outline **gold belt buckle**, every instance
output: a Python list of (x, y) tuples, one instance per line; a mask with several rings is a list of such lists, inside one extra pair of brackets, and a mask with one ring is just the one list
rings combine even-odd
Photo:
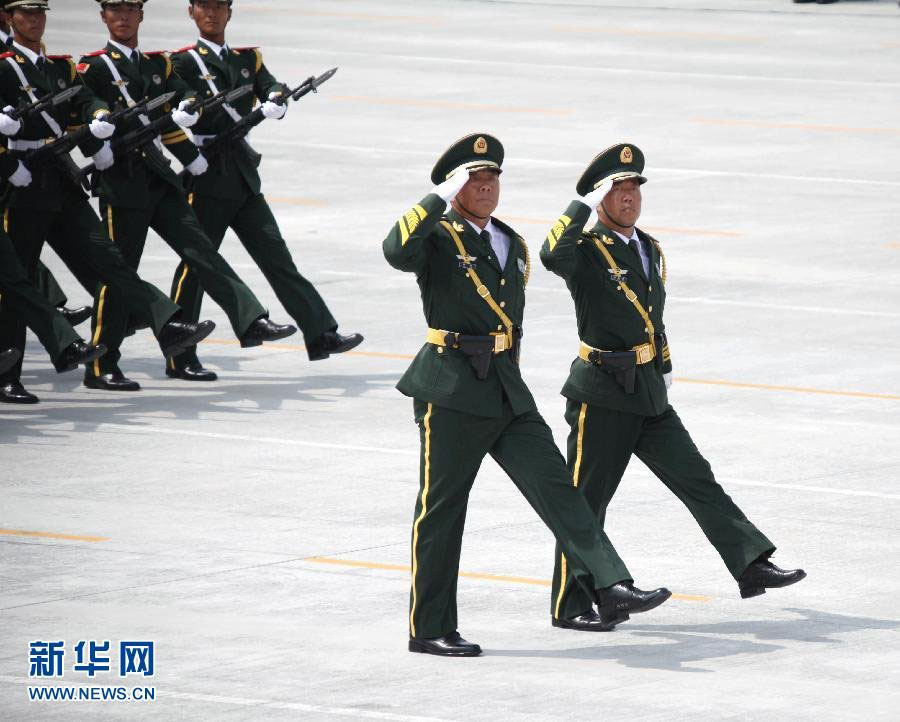
[(635, 349), (637, 353), (637, 363), (642, 364), (649, 363), (652, 359), (652, 352), (649, 344), (645, 344), (640, 346)]
[(495, 337), (494, 348), (493, 353), (498, 354), (506, 351), (508, 347), (508, 339), (506, 334), (496, 334)]

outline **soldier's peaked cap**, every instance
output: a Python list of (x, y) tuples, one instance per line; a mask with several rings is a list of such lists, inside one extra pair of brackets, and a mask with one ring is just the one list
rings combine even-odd
[(3, 10), (11, 13), (16, 9), (38, 9), (49, 10), (49, 0), (7, 0), (4, 2), (0, 2)]
[(501, 172), (501, 167), (504, 157), (504, 148), (498, 139), (486, 133), (475, 133), (466, 136), (455, 142), (443, 153), (436, 163), (431, 174), (431, 180), (436, 185), (442, 183), (454, 169), (464, 166), (471, 171), (488, 168)]
[(95, 0), (102, 5), (124, 4), (137, 5), (143, 6), (143, 5), (150, 0)]
[(627, 143), (621, 143), (612, 146), (603, 151), (592, 160), (576, 185), (577, 194), (583, 196), (596, 188), (605, 181), (610, 180), (614, 182), (631, 178), (636, 178), (641, 185), (648, 180), (642, 175), (645, 163), (644, 154), (636, 145)]

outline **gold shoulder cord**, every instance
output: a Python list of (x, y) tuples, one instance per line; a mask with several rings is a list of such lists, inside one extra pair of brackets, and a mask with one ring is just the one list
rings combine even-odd
[[(650, 344), (655, 348), (654, 341), (654, 336), (655, 330), (647, 312), (636, 295), (623, 280), (619, 280), (618, 283), (618, 288), (624, 292), (626, 297), (632, 304), (641, 316), (645, 324), (645, 329), (647, 333)], [(612, 256), (602, 242), (597, 238), (593, 236), (595, 244), (601, 252), (612, 270), (616, 274), (620, 274), (620, 270)], [(619, 275), (620, 279), (623, 277)]]
[(654, 244), (660, 256), (661, 262), (661, 279), (663, 284), (665, 285), (667, 280), (667, 265), (665, 255), (658, 241), (650, 236), (651, 240)]
[(527, 245), (523, 238), (517, 236), (518, 239), (524, 251), (526, 267), (524, 272), (523, 287), (527, 287), (531, 271), (531, 264), (530, 253)]
[[(489, 290), (483, 283), (473, 268), (467, 268), (467, 274), (472, 281), (476, 288), (476, 291), (485, 301), (501, 320), (506, 328), (507, 333), (511, 340), (512, 329), (514, 325), (512, 321), (508, 316), (492, 297)], [(459, 235), (447, 220), (442, 220), (440, 223), (450, 234), (462, 258), (468, 258), (468, 254)]]

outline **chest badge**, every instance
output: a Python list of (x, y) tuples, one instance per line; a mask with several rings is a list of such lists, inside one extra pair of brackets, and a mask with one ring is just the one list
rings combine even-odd
[(607, 270), (610, 275), (610, 279), (614, 284), (619, 284), (625, 281), (628, 271), (624, 269), (615, 269), (609, 268)]
[(207, 75), (201, 75), (198, 77), (202, 80), (206, 81), (207, 83), (211, 82), (215, 80), (217, 76), (214, 75), (210, 73), (205, 74)]
[(243, 78), (248, 79), (250, 76), (250, 71), (246, 68), (241, 69), (241, 74)]
[(162, 85), (162, 79), (160, 75), (155, 73), (152, 77), (154, 84), (158, 85)]
[(111, 84), (119, 88), (120, 90), (130, 83), (127, 81), (123, 79), (118, 79), (120, 80), (113, 80)]
[(526, 270), (526, 264), (525, 260), (521, 258), (517, 258), (517, 263), (518, 269), (520, 273), (525, 274)]
[(66, 87), (66, 83), (64, 79), (60, 78), (57, 82), (59, 88), (61, 89), (65, 89)]
[(457, 257), (459, 261), (459, 268), (464, 270), (475, 269), (475, 262), (477, 261), (477, 257), (473, 256), (465, 256), (457, 254), (456, 258)]

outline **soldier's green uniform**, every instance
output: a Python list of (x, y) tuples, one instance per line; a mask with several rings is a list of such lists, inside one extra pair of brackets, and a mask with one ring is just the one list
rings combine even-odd
[[(120, 249), (127, 262), (135, 269), (139, 264), (149, 229), (156, 231), (197, 274), (205, 289), (226, 312), (236, 335), (241, 338), (256, 320), (268, 316), (267, 311), (229, 265), (215, 250), (187, 202), (181, 182), (157, 146), (153, 144), (117, 160), (112, 167), (100, 173), (97, 193), (107, 235)], [(178, 92), (172, 103), (196, 94), (175, 75), (169, 56), (165, 52), (137, 53), (135, 61), (110, 41), (104, 49), (83, 57), (77, 67), (84, 84), (111, 106), (160, 96), (170, 91)], [(119, 347), (127, 331), (128, 319), (111, 293), (104, 305), (102, 292), (97, 297), (93, 322), (94, 341), (105, 344), (109, 351), (92, 369), (97, 377), (118, 371)], [(183, 130), (172, 123), (170, 131), (161, 134), (161, 143), (185, 165), (196, 159), (200, 153)], [(117, 136), (142, 127), (142, 119), (135, 118), (117, 128)], [(168, 113), (170, 109), (158, 107), (145, 116), (151, 122)]]
[[(561, 393), (567, 398), (565, 418), (569, 424), (568, 463), (574, 486), (579, 487), (601, 523), (632, 455), (636, 455), (688, 508), (736, 580), (754, 560), (775, 550), (773, 544), (744, 515), (716, 481), (711, 470), (668, 401), (664, 375), (672, 370), (663, 321), (665, 298), (665, 261), (658, 243), (643, 231), (636, 230), (649, 255), (650, 274), (647, 278), (639, 254), (599, 220), (589, 232), (584, 229), (594, 211), (581, 201), (572, 201), (548, 235), (539, 254), (545, 266), (565, 280), (575, 302), (578, 333), (582, 343)], [(600, 179), (641, 178), (643, 157), (638, 148), (621, 143), (596, 157), (578, 186), (582, 196)], [(592, 600), (574, 580), (566, 551), (557, 544), (551, 602), (554, 618), (572, 618), (590, 608)], [(610, 364), (621, 360), (623, 355), (630, 360), (634, 389), (628, 392)], [(604, 352), (619, 352), (620, 357), (607, 357)]]
[[(25, 188), (11, 187), (3, 203), (3, 225), (30, 277), (33, 272), (43, 244), (48, 239), (72, 249), (72, 254), (81, 257), (80, 279), (87, 288), (96, 288), (101, 280), (119, 293), (119, 308), (123, 314), (131, 313), (151, 326), (157, 335), (180, 310), (166, 295), (141, 280), (105, 236), (99, 220), (90, 206), (86, 195), (59, 163), (49, 163), (32, 169), (33, 181)], [(0, 57), (0, 104), (15, 106), (77, 83), (75, 63), (67, 56), (32, 57), (22, 48), (15, 44), (12, 51)], [(91, 119), (95, 112), (108, 109), (108, 105), (88, 90), (83, 90), (68, 102), (35, 117), (25, 117), (19, 134), (7, 141), (9, 151), (0, 153), (0, 177), (9, 178), (27, 151), (54, 139), (62, 131)], [(14, 347), (24, 350), (25, 324), (16, 313), (0, 304), (0, 348)], [(21, 359), (13, 369), (0, 376), (0, 385), (20, 379)], [(103, 145), (91, 136), (81, 150), (90, 156)], [(43, 68), (38, 68), (34, 62), (39, 60)]]
[[(279, 300), (302, 331), (307, 349), (314, 348), (316, 340), (326, 331), (334, 331), (338, 324), (314, 286), (298, 272), (275, 218), (261, 190), (261, 183), (255, 162), (246, 151), (247, 145), (240, 143), (227, 152), (210, 158), (210, 170), (186, 183), (191, 206), (213, 244), (218, 250), (228, 228), (232, 229), (269, 282)], [(222, 107), (204, 113), (192, 130), (195, 141), (200, 143), (232, 126), (237, 118), (253, 111), (254, 97), (265, 102), (271, 93), (286, 93), (287, 87), (276, 80), (266, 67), (260, 50), (252, 47), (216, 49), (201, 39), (196, 44), (176, 51), (172, 57), (175, 73), (199, 95), (206, 96), (248, 85), (253, 87), (253, 92), (240, 98), (227, 109)], [(189, 264), (182, 262), (175, 271), (170, 297), (184, 309), (188, 319), (198, 318), (204, 291)], [(198, 362), (195, 348), (169, 361), (171, 369), (178, 369)]]
[[(420, 431), (420, 491), (416, 502), (412, 538), (412, 581), (409, 622), (411, 638), (431, 639), (457, 629), (456, 590), (459, 558), (468, 495), (484, 457), (490, 455), (506, 472), (560, 542), (579, 577), (590, 581), (585, 595), (631, 576), (578, 491), (573, 487), (563, 459), (521, 375), (517, 357), (529, 268), (528, 250), (520, 235), (495, 219), (490, 220), (510, 237), (511, 243), (506, 264), (501, 268), (491, 247), (468, 222), (437, 195), (430, 193), (396, 222), (382, 245), (385, 256), (392, 267), (416, 274), (428, 329), (427, 341), (396, 387), (414, 400), (414, 415)], [(496, 139), (485, 134), (463, 138), (444, 155), (452, 169), (468, 160), (464, 149), (481, 144), (472, 162), (502, 159), (502, 147)], [(490, 365), (479, 375), (464, 348), (483, 341), (456, 337), (457, 333), (485, 338)]]

